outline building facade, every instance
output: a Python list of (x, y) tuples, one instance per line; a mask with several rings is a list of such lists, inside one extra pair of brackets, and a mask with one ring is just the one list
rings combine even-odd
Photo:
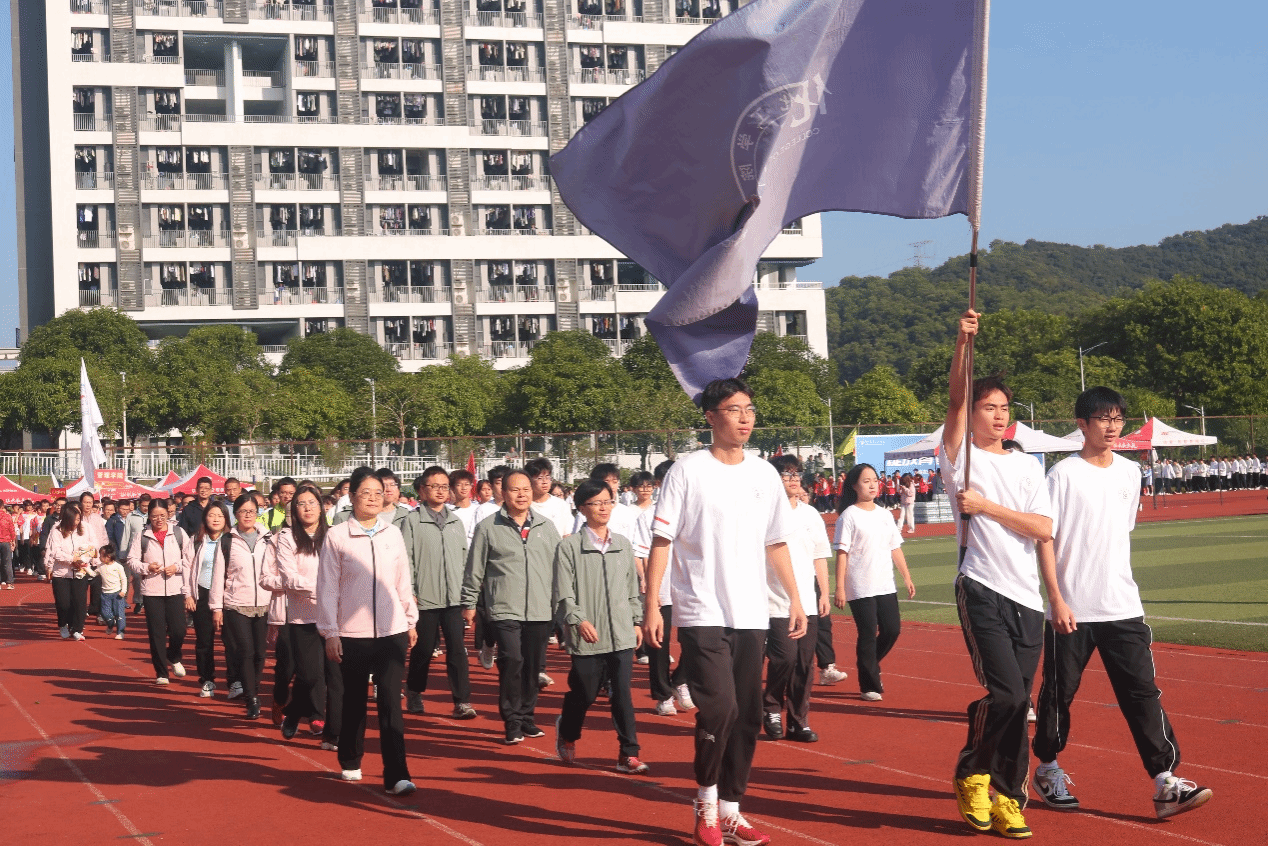
[[(643, 318), (664, 290), (657, 280), (579, 225), (560, 198), (548, 174), (548, 158), (612, 100), (642, 80), (706, 25), (733, 10), (734, 0), (51, 0), (13, 4), (21, 333), (72, 308), (113, 305), (132, 315), (152, 339), (226, 322), (252, 330), (274, 354), (293, 338), (344, 326), (371, 335), (411, 370), (457, 353), (484, 355), (501, 367), (523, 364), (534, 343), (551, 330), (583, 329), (606, 341), (616, 354), (645, 331)], [(798, 281), (796, 272), (823, 252), (818, 217), (792, 223), (769, 249), (757, 273), (761, 330), (805, 337), (818, 354), (827, 355), (823, 291), (818, 283)]]

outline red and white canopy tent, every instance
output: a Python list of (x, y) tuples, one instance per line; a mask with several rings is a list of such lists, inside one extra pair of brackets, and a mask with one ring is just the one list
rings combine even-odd
[[(1123, 435), (1114, 443), (1113, 451), (1147, 451), (1152, 448), (1206, 446), (1217, 444), (1218, 440), (1215, 436), (1192, 434), (1174, 428), (1155, 417), (1148, 419), (1142, 427), (1134, 432)], [(1064, 437), (1072, 442), (1081, 444), (1084, 439), (1082, 431), (1077, 429)]]
[[(1079, 444), (1065, 438), (1059, 438), (1034, 429), (1019, 421), (1015, 421), (1005, 431), (1003, 438), (1016, 441), (1026, 453), (1072, 452), (1080, 449)], [(898, 458), (916, 458), (934, 456), (939, 453), (943, 430), (943, 426), (916, 442), (905, 447), (884, 453), (886, 461)]]
[(191, 494), (195, 493), (197, 480), (204, 476), (209, 477), (212, 482), (212, 494), (223, 494), (226, 477), (217, 473), (200, 463), (193, 471), (172, 481), (165, 479), (159, 488), (169, 495), (175, 493)]
[(7, 477), (0, 475), (0, 499), (5, 505), (20, 503), (26, 500), (41, 501), (50, 499), (49, 495), (32, 491), (22, 487)]
[[(107, 496), (113, 499), (135, 499), (142, 494), (159, 495), (163, 492), (158, 489), (147, 487), (125, 478), (120, 481), (107, 484), (98, 484), (97, 493), (102, 496)], [(91, 490), (84, 477), (83, 477), (66, 486), (66, 497), (71, 498), (77, 497), (82, 491)], [(98, 470), (95, 475), (99, 477), (102, 471)]]
[(177, 482), (180, 480), (180, 476), (174, 471), (169, 470), (165, 477), (163, 479), (156, 483), (155, 487), (161, 489), (165, 488), (172, 484)]

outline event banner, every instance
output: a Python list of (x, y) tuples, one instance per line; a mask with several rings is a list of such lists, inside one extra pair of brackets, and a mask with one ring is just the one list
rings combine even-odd
[(926, 471), (936, 468), (936, 458), (932, 456), (917, 458), (905, 458), (895, 459), (887, 463), (885, 459), (885, 452), (908, 446), (923, 438), (925, 434), (860, 435), (856, 439), (855, 462), (869, 464), (882, 473)]

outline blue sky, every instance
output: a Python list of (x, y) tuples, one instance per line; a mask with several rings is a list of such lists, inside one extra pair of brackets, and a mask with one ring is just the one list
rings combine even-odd
[[(1063, 3), (995, 2), (992, 15), (982, 241), (1035, 239), (1089, 245), (1123, 246), (1155, 243), (1167, 235), (1245, 221), (1268, 212), (1268, 83), (1268, 4), (1246, 0), (1209, 0), (1201, 5), (1160, 0), (1151, 4), (1067, 0)], [(962, 216), (936, 221), (903, 221), (871, 215), (831, 213), (824, 219), (824, 258), (800, 272), (802, 278), (834, 283), (844, 275), (884, 275), (912, 263), (913, 242), (930, 241), (923, 249), (931, 265), (968, 251), (970, 229)], [(0, 86), (0, 140), (5, 152), (0, 163), (0, 345), (10, 343), (18, 320), (11, 86)], [(10, 38), (0, 41), (0, 68), (11, 69)], [(11, 0), (0, 0), (6, 23)]]

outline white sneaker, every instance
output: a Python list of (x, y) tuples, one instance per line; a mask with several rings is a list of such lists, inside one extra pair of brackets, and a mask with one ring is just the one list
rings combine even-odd
[(550, 676), (543, 672), (538, 674), (538, 684), (539, 688), (544, 688), (553, 685), (554, 681)]
[(1033, 723), (1037, 721), (1037, 716), (1035, 711), (1033, 707), (1029, 707), (1027, 715), (1027, 722)]
[(156, 685), (162, 685), (164, 686), (170, 683), (168, 677), (157, 677), (155, 681)]
[(674, 693), (673, 700), (678, 709), (685, 711), (695, 710), (695, 706), (688, 685), (684, 683), (677, 686)]
[(482, 667), (487, 670), (493, 668), (494, 664), (494, 649), (490, 646), (482, 646), (479, 650), (479, 662)]
[(80, 632), (74, 632), (71, 637), (76, 641), (82, 641), (86, 639), (84, 635)]
[(821, 685), (834, 685), (848, 678), (849, 674), (836, 668), (835, 664), (832, 664), (820, 670), (818, 682)]
[(548, 640), (549, 645), (558, 645), (558, 639), (556, 635), (551, 635)]
[(199, 698), (212, 698), (215, 687), (214, 683), (210, 681), (207, 681), (202, 684), (199, 694)]
[(181, 662), (175, 662), (171, 667), (173, 674), (180, 679), (186, 676), (186, 671)]
[(124, 635), (123, 633), (119, 633), (115, 635), (114, 639), (119, 640), (124, 640)]
[(880, 692), (872, 691), (868, 691), (861, 693), (861, 698), (865, 701), (882, 701), (883, 697)]
[(60, 637), (63, 639), (69, 639), (70, 635), (69, 626), (61, 626), (59, 629)]
[(341, 775), (342, 780), (349, 782), (357, 782), (362, 780), (362, 771), (359, 769), (346, 769), (342, 770)]
[(673, 697), (657, 703), (654, 713), (659, 716), (669, 716), (678, 714)]
[(1063, 769), (1059, 767), (1048, 768), (1042, 765), (1035, 769), (1032, 781), (1033, 787), (1045, 804), (1051, 807), (1063, 809), (1076, 809), (1080, 807), (1078, 800), (1067, 790), (1067, 785), (1074, 785), (1073, 781)]
[(649, 659), (647, 655), (637, 656), (637, 663), (641, 665), (645, 665), (649, 664)]
[(411, 794), (417, 789), (413, 782), (406, 780), (400, 780), (392, 787), (386, 790), (387, 793), (398, 796), (403, 796)]
[(442, 650), (438, 645), (433, 651), (432, 655), (433, 659), (438, 659), (444, 656), (443, 648)]
[(1213, 793), (1209, 788), (1197, 786), (1194, 782), (1170, 776), (1158, 790), (1154, 798), (1154, 804), (1157, 817), (1163, 819), (1200, 807), (1212, 798)]

